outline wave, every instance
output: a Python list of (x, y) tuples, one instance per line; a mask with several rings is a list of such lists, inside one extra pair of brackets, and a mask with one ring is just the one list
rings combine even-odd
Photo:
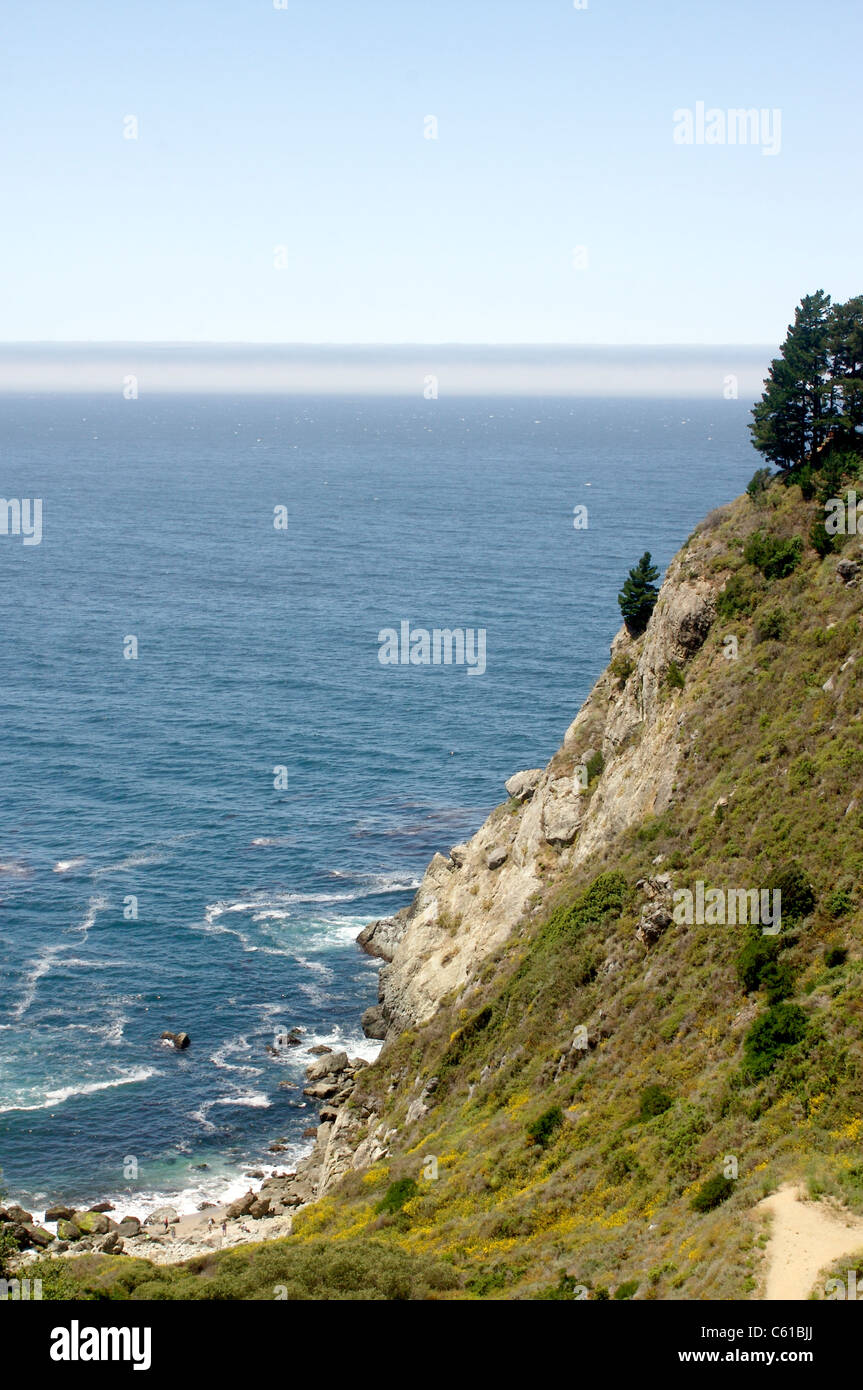
[(213, 1130), (217, 1127), (208, 1118), (210, 1110), (217, 1106), (262, 1109), (272, 1108), (272, 1100), (262, 1092), (252, 1092), (248, 1094), (235, 1094), (203, 1102), (197, 1110), (190, 1112), (190, 1118), (197, 1120), (208, 1129)]
[(87, 862), (85, 857), (78, 857), (65, 860), (59, 860), (54, 864), (53, 872), (63, 874), (73, 872), (84, 865)]
[(131, 854), (126, 858), (114, 864), (104, 866), (93, 871), (90, 876), (95, 880), (107, 875), (147, 866), (160, 864), (165, 862), (165, 855), (148, 851), (140, 851)]
[(279, 847), (292, 847), (295, 842), (292, 837), (280, 837), (255, 837), (250, 843), (250, 847), (262, 848)]
[[(205, 920), (209, 925), (214, 923), (222, 916), (247, 912), (275, 916), (281, 911), (290, 916), (286, 909), (304, 904), (331, 905), (356, 901), (366, 898), (388, 894), (415, 891), (420, 885), (420, 879), (390, 874), (350, 875), (353, 880), (361, 880), (362, 885), (353, 890), (344, 892), (304, 893), (293, 892), (263, 893), (253, 898), (234, 901), (224, 899), (208, 905), (205, 910)], [(333, 870), (333, 877), (348, 877)]]
[(66, 929), (68, 933), (82, 933), (82, 940), (86, 941), (90, 929), (94, 926), (98, 913), (106, 909), (109, 905), (108, 899), (100, 895), (93, 895), (89, 900), (86, 914), (82, 922)]
[(48, 1092), (35, 1104), (12, 1104), (0, 1105), (0, 1114), (12, 1111), (34, 1111), (54, 1108), (75, 1097), (91, 1095), (101, 1091), (127, 1085), (138, 1084), (162, 1073), (151, 1067), (139, 1067), (118, 1077), (103, 1081), (83, 1084), (77, 1083)]
[(12, 877), (29, 877), (32, 873), (31, 867), (19, 860), (9, 860), (5, 861), (0, 861), (0, 873)]
[(216, 1067), (224, 1070), (251, 1075), (261, 1075), (262, 1068), (256, 1066), (230, 1062), (226, 1060), (228, 1056), (252, 1051), (252, 1047), (247, 1038), (243, 1035), (224, 1044), (213, 1053), (209, 1059)]

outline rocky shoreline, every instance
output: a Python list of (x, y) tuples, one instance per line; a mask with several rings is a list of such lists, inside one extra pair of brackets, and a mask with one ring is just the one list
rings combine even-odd
[[(318, 1046), (316, 1059), (307, 1067), (303, 1095), (320, 1103), (319, 1124), (306, 1134), (315, 1140), (310, 1152), (289, 1172), (267, 1175), (253, 1169), (245, 1175), (260, 1183), (237, 1199), (221, 1206), (206, 1202), (198, 1212), (183, 1216), (171, 1205), (159, 1206), (142, 1219), (126, 1215), (116, 1218), (114, 1205), (106, 1200), (80, 1210), (59, 1202), (48, 1207), (42, 1220), (56, 1228), (53, 1232), (18, 1204), (0, 1205), (0, 1233), (11, 1237), (20, 1252), (9, 1260), (14, 1268), (24, 1267), (39, 1258), (99, 1253), (140, 1257), (159, 1263), (177, 1263), (203, 1252), (283, 1237), (291, 1233), (293, 1212), (323, 1196), (350, 1167), (365, 1167), (387, 1154), (388, 1135), (370, 1105), (350, 1105), (359, 1075), (370, 1063), (359, 1057), (349, 1058), (346, 1052)], [(285, 1146), (276, 1140), (269, 1148), (276, 1154)], [(281, 1086), (292, 1089), (295, 1083), (282, 1081)]]

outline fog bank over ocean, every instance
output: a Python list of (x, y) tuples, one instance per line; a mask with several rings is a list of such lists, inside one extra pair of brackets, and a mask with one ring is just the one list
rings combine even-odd
[(200, 393), (329, 395), (442, 396), (649, 397), (719, 399), (758, 397), (775, 346), (682, 345), (653, 347), (585, 346), (484, 346), (447, 344), (366, 346), (116, 343), (26, 343), (0, 345), (0, 393), (124, 393), (130, 398), (147, 393)]

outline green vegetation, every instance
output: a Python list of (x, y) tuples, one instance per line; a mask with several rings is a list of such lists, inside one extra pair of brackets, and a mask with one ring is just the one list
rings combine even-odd
[(673, 1099), (660, 1085), (652, 1084), (643, 1090), (641, 1097), (639, 1117), (642, 1121), (646, 1121), (664, 1113), (673, 1106)]
[(710, 1211), (717, 1207), (731, 1196), (734, 1190), (734, 1182), (721, 1174), (716, 1174), (701, 1185), (691, 1202), (692, 1209), (698, 1212), (705, 1213)]
[(645, 552), (635, 566), (631, 569), (617, 598), (622, 616), (630, 633), (637, 636), (645, 629), (657, 600), (658, 590), (655, 582), (659, 575), (659, 569), (652, 562), (650, 552)]
[(527, 1126), (527, 1133), (532, 1142), (543, 1148), (547, 1147), (555, 1134), (563, 1123), (563, 1113), (560, 1106), (553, 1106), (546, 1110), (536, 1119)]
[(450, 1264), (428, 1256), (410, 1255), (391, 1242), (356, 1240), (347, 1246), (318, 1239), (300, 1244), (286, 1240), (201, 1256), (179, 1266), (154, 1266), (145, 1261), (118, 1256), (83, 1255), (68, 1261), (41, 1260), (27, 1268), (29, 1278), (42, 1278), (44, 1300), (215, 1300), (368, 1301), (432, 1299), (458, 1287), (458, 1276)]
[(807, 1035), (808, 1025), (806, 1016), (797, 1005), (781, 1001), (773, 1005), (753, 1023), (746, 1036), (744, 1044), (744, 1074), (748, 1080), (757, 1080), (768, 1075), (787, 1050), (802, 1042)]
[(772, 536), (762, 530), (756, 530), (747, 540), (744, 546), (743, 554), (746, 561), (754, 566), (769, 580), (783, 578), (791, 574), (800, 562), (803, 546), (799, 537), (783, 538)]
[(761, 400), (753, 409), (752, 433), (754, 446), (769, 460), (790, 475), (808, 465), (811, 470), (820, 467), (828, 444), (837, 448), (857, 443), (857, 432), (863, 424), (863, 295), (836, 306), (822, 290), (802, 299), (778, 356), (772, 363)]
[[(715, 618), (699, 647), (675, 658), (685, 682), (659, 716), (679, 730), (680, 759), (669, 771), (669, 800), (649, 797), (639, 823), (598, 836), (590, 856), (576, 861), (544, 844), (536, 854), (540, 886), (508, 937), (487, 956), (468, 989), (446, 997), (431, 1020), (388, 1042), (376, 1063), (362, 1071), (351, 1103), (392, 1133), (388, 1153), (366, 1171), (350, 1171), (325, 1199), (298, 1212), (290, 1239), (165, 1268), (103, 1255), (40, 1263), (46, 1297), (272, 1297), (276, 1283), (301, 1298), (569, 1299), (578, 1298), (734, 1299), (758, 1296), (762, 1264), (758, 1225), (746, 1216), (771, 1187), (806, 1178), (863, 1214), (863, 901), (857, 887), (863, 875), (863, 585), (839, 583), (832, 553), (803, 542), (824, 510), (819, 493), (854, 474), (848, 447), (764, 480), (698, 528), (685, 547), (685, 570), (717, 591)], [(673, 889), (704, 884), (780, 891), (781, 931), (774, 937), (750, 925), (672, 924), (649, 946), (636, 935), (651, 879), (668, 872)], [(623, 704), (612, 682), (601, 681), (582, 738), (557, 754), (557, 776), (571, 777), (576, 749), (606, 747), (608, 769), (590, 759), (590, 778), (615, 779), (621, 747), (598, 736), (604, 719), (619, 720)], [(406, 1125), (409, 1107), (435, 1077), (426, 1114)], [(633, 659), (621, 657), (612, 681), (634, 681)], [(737, 1157), (739, 1177), (720, 1176), (724, 1154)], [(456, 942), (441, 935), (448, 950), (472, 930), (467, 911)], [(529, 801), (508, 808), (516, 819), (533, 815)], [(859, 557), (860, 537), (848, 541), (842, 556)], [(424, 1175), (424, 1160), (436, 1156), (436, 1179)]]
[(383, 1213), (394, 1214), (401, 1211), (408, 1201), (412, 1200), (418, 1190), (417, 1183), (413, 1178), (405, 1177), (390, 1184), (383, 1198), (376, 1204), (375, 1211), (379, 1214)]

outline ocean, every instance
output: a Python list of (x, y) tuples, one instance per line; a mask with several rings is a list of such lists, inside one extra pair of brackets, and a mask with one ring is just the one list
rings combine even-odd
[[(648, 548), (663, 569), (700, 518), (741, 491), (759, 463), (747, 433), (749, 402), (714, 400), (218, 396), (0, 395), (4, 498), (42, 499), (42, 542), (0, 535), (0, 572), (5, 612), (0, 689), (3, 759), (0, 850), (0, 1185), (29, 1208), (110, 1199), (134, 1214), (171, 1199), (183, 1210), (245, 1190), (247, 1168), (288, 1168), (308, 1148), (318, 1109), (300, 1090), (311, 1047), (323, 1044), (372, 1059), (380, 1046), (363, 1038), (359, 1016), (376, 998), (377, 965), (354, 944), (361, 926), (408, 903), (431, 855), (468, 836), (504, 796), (503, 781), (517, 769), (545, 764), (605, 663), (620, 616), (615, 598), (628, 568)], [(381, 664), (378, 634), (407, 622), (414, 628), (485, 631), (485, 672), (462, 665)], [(192, 1045), (182, 1053), (160, 1041), (162, 1030), (187, 1030)], [(300, 1027), (301, 1047), (269, 1051), (278, 1032)]]

